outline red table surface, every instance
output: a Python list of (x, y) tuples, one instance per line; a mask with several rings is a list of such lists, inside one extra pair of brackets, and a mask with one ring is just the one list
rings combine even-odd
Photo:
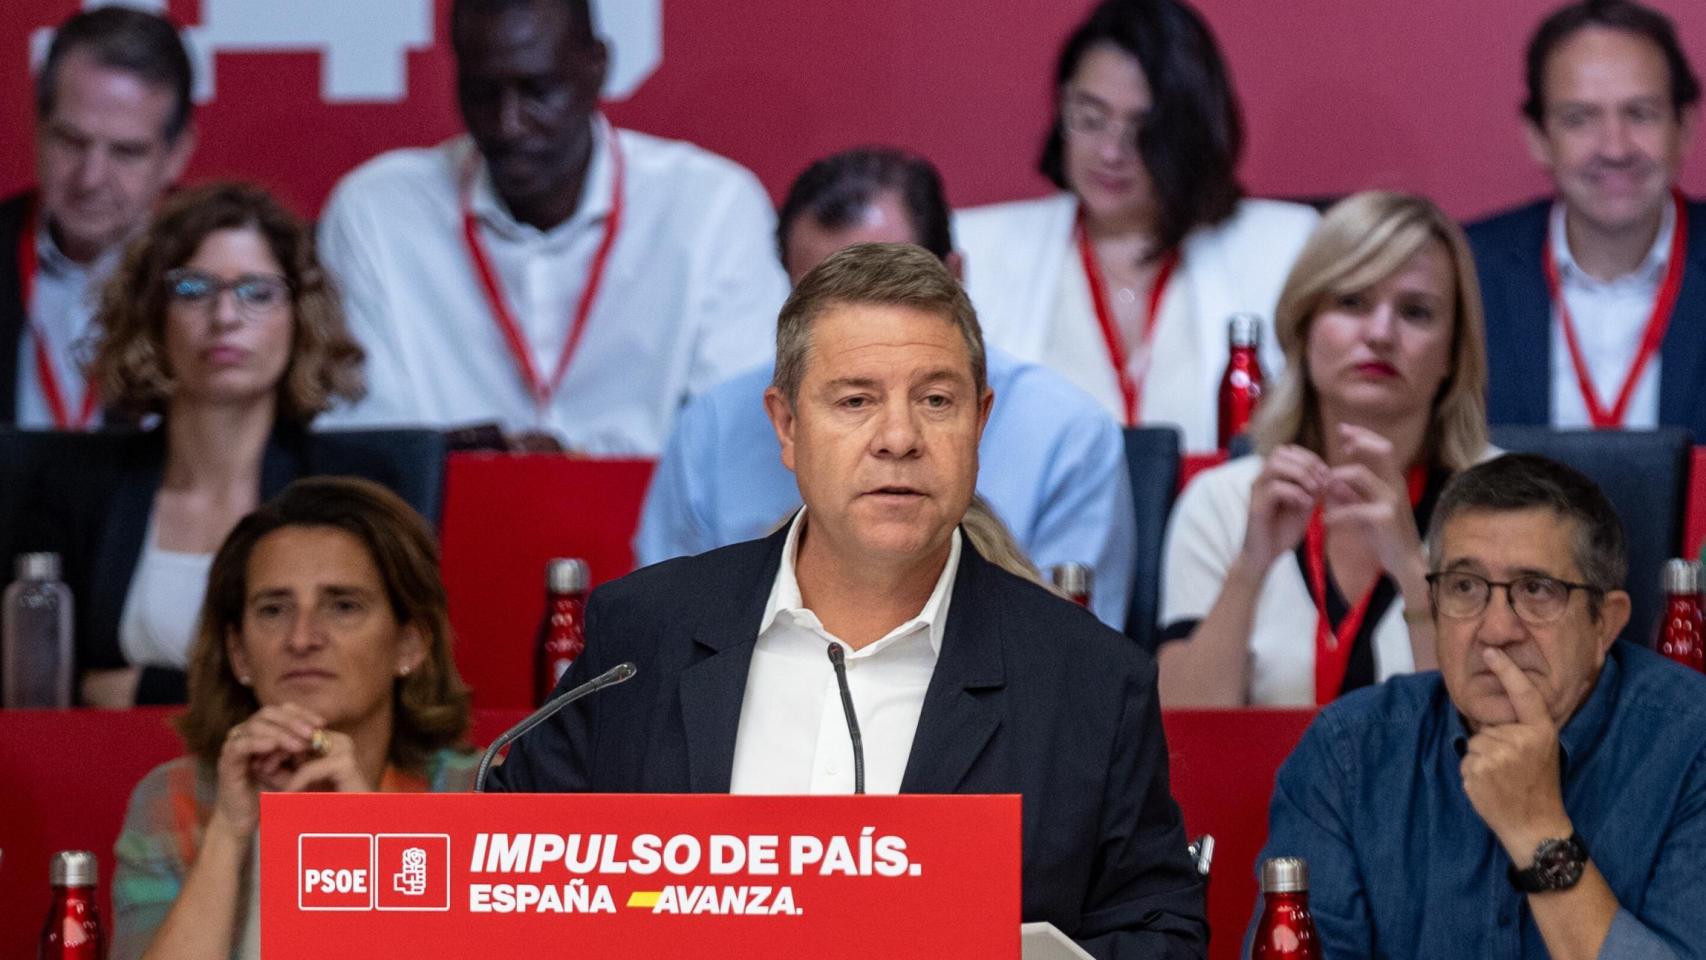
[[(168, 722), (172, 712), (161, 708), (127, 711), (12, 711), (0, 725), (0, 852), (0, 957), (31, 957), (48, 901), (48, 861), (56, 849), (89, 849), (100, 857), (103, 916), (110, 927), (112, 916), (107, 887), (113, 865), (112, 851), (131, 789), (150, 768), (181, 753), (181, 747)], [(1256, 894), (1252, 863), (1265, 837), (1266, 807), (1277, 767), (1298, 739), (1312, 715), (1309, 711), (1174, 711), (1163, 715), (1172, 761), (1172, 788), (1192, 833), (1211, 832), (1218, 840), (1209, 900), (1213, 958), (1235, 958)], [(473, 740), (483, 743), (520, 718), (520, 711), (477, 711)]]

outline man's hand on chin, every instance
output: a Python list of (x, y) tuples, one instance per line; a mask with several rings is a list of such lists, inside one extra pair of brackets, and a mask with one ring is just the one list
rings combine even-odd
[(1537, 846), (1545, 839), (1570, 837), (1573, 830), (1561, 797), (1558, 731), (1541, 693), (1506, 653), (1493, 647), (1483, 652), (1488, 665), (1500, 681), (1517, 714), (1515, 722), (1485, 726), (1469, 740), (1460, 768), (1466, 794), (1477, 813), (1496, 835), (1519, 870), (1529, 866)]

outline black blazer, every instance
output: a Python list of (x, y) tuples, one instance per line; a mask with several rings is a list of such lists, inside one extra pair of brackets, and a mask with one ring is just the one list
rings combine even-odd
[(18, 351), (26, 321), (26, 307), (22, 298), (22, 287), (17, 253), (28, 209), (34, 198), (34, 192), (25, 192), (0, 200), (0, 426), (15, 424), (19, 375), (17, 365)]
[[(1488, 413), (1491, 424), (1551, 424), (1552, 303), (1541, 263), (1552, 200), (1544, 199), (1468, 226), (1467, 233), (1473, 249), (1485, 305), (1489, 369)], [(1706, 203), (1687, 203), (1688, 246), (1682, 288), (1660, 349), (1659, 425), (1688, 427), (1696, 438), (1706, 438)]]
[[(118, 636), (123, 607), (137, 565), (166, 460), (164, 429), (135, 433), (50, 433), (17, 435), (37, 442), (23, 444), (32, 463), (25, 468), (24, 491), (16, 507), (21, 522), (17, 551), (51, 551), (61, 554), (64, 580), (74, 594), (77, 672), (126, 666)], [(260, 496), (264, 502), (297, 478), (313, 475), (355, 475), (402, 492), (416, 485), (411, 472), (442, 474), (443, 447), (440, 440), (437, 465), (401, 463), (393, 450), (372, 441), (381, 432), (309, 433), (299, 427), (280, 424), (270, 436), (263, 455)], [(172, 668), (145, 667), (137, 693), (138, 704), (183, 703), (186, 695), (185, 674)], [(427, 506), (404, 494), (431, 521), (436, 522), (436, 501)]]
[[(1014, 793), (1023, 794), (1023, 920), (1051, 922), (1100, 957), (1202, 957), (1207, 946), (1203, 891), (1187, 858), (1181, 819), (1168, 787), (1168, 758), (1157, 701), (1155, 664), (1148, 654), (1087, 612), (984, 561), (968, 542), (963, 545), (943, 641), (900, 789), (907, 793)], [(728, 792), (738, 726), (758, 626), (780, 562), (786, 529), (769, 537), (651, 566), (596, 590), (588, 607), (586, 651), (562, 682), (571, 686), (627, 659), (639, 667), (634, 680), (579, 702), (517, 742), (497, 775), (498, 789), (539, 792)]]

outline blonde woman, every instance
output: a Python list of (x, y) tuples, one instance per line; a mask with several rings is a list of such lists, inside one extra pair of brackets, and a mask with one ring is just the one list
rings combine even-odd
[(1167, 706), (1309, 705), (1328, 702), (1343, 692), (1401, 673), (1436, 667), (1421, 537), (1431, 506), (1445, 480), (1487, 453), (1485, 410), (1486, 364), (1481, 301), (1471, 256), (1461, 230), (1428, 199), (1404, 194), (1371, 191), (1346, 199), (1329, 211), (1305, 247), (1282, 290), (1274, 322), (1287, 371), (1263, 406), (1253, 430), (1258, 453), (1203, 473), (1183, 492), (1171, 519), (1164, 556), (1159, 690)]

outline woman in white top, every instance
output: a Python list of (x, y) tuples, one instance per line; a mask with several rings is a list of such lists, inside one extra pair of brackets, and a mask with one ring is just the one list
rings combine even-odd
[[(1107, 0), (1069, 37), (1058, 60), (1055, 82), (1057, 109), (1040, 161), (1040, 170), (1065, 192), (1045, 198), (973, 209), (959, 216), (955, 229), (966, 255), (967, 284), (989, 341), (1023, 358), (1051, 366), (1097, 397), (1121, 423), (1170, 423), (1180, 427), (1187, 451), (1217, 447), (1217, 391), (1228, 356), (1228, 317), (1240, 312), (1269, 316), (1285, 275), (1317, 219), (1313, 209), (1294, 204), (1244, 199), (1234, 174), (1243, 138), (1235, 97), (1215, 40), (1198, 14), (1179, 0)], [(1263, 365), (1271, 378), (1282, 361), (1264, 330)]]
[(1341, 692), (1400, 673), (1437, 666), (1420, 530), (1444, 480), (1486, 455), (1484, 323), (1479, 288), (1467, 242), (1457, 225), (1426, 198), (1372, 191), (1351, 197), (1329, 210), (1287, 280), (1276, 311), (1276, 327), (1288, 369), (1259, 412), (1253, 430), (1258, 453), (1202, 473), (1188, 486), (1174, 510), (1164, 550), (1160, 692), (1166, 706), (1308, 705), (1328, 702)]

